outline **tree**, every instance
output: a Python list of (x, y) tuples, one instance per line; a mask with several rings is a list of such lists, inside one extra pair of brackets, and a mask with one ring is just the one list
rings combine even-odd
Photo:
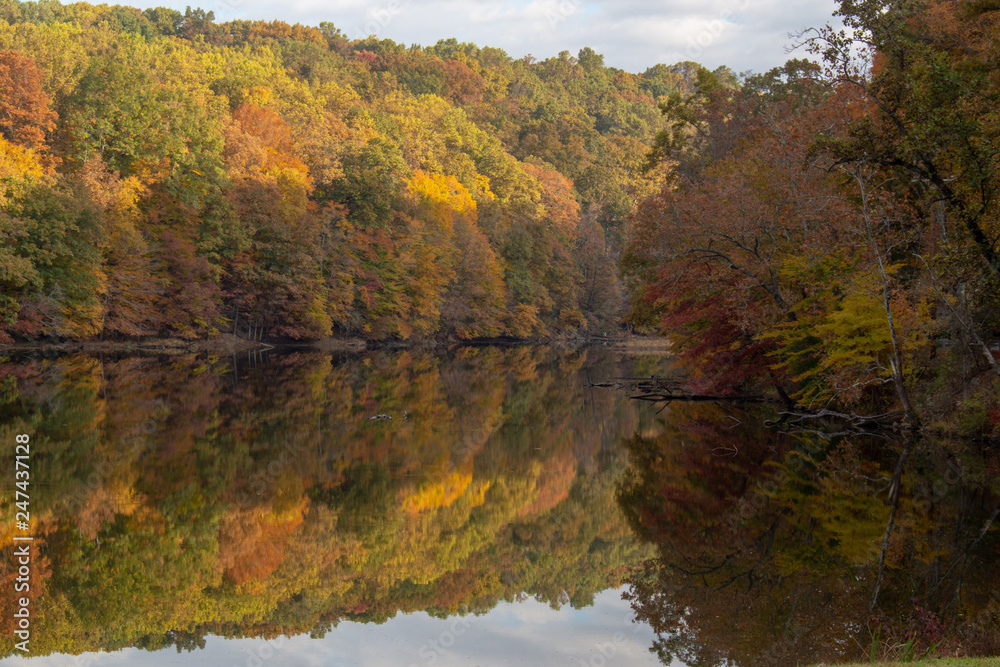
[(454, 178), (418, 171), (408, 182), (409, 190), (419, 197), (421, 206), (418, 214), (424, 221), (423, 243), (437, 255), (421, 271), (434, 276), (435, 285), (422, 278), (418, 290), (427, 294), (439, 293), (441, 326), (463, 339), (484, 336), (494, 336), (500, 333), (505, 297), (501, 265), (477, 223), (477, 205), (470, 192)]
[(233, 112), (234, 125), (226, 130), (227, 145), (225, 155), (232, 181), (229, 195), (241, 224), (246, 226), (250, 246), (235, 256), (230, 271), (230, 295), (234, 303), (234, 331), (239, 331), (240, 312), (249, 334), (259, 331), (296, 338), (330, 335), (332, 324), (321, 294), (321, 284), (316, 262), (318, 223), (310, 197), (314, 186), (307, 167), (296, 155), (288, 126), (276, 113), (246, 101)]
[(33, 61), (17, 51), (1, 51), (0, 56), (0, 135), (9, 142), (27, 148), (43, 151), (46, 147), (46, 133), (51, 132), (55, 127), (56, 114), (49, 109), (49, 97), (42, 89), (39, 73)]
[[(797, 317), (795, 305), (825, 284), (793, 271), (800, 261), (811, 267), (837, 247), (837, 225), (830, 222), (844, 211), (833, 177), (810, 163), (810, 144), (814, 131), (836, 125), (839, 112), (836, 102), (799, 111), (781, 100), (768, 108), (769, 122), (759, 116), (747, 122), (735, 115), (732, 122), (744, 125), (741, 147), (713, 158), (722, 146), (698, 138), (699, 149), (688, 147), (682, 124), (664, 147), (690, 152), (658, 194), (648, 197), (637, 206), (631, 237), (622, 261), (623, 269), (646, 284), (645, 300), (662, 314), (660, 326), (679, 342), (684, 357), (697, 361), (702, 390), (732, 391), (736, 386), (768, 374), (768, 356), (776, 343), (766, 332), (774, 325)], [(711, 131), (732, 140), (735, 130), (723, 128)]]
[(997, 250), (995, 221), (1000, 180), (994, 156), (992, 109), (997, 105), (998, 87), (990, 80), (996, 68), (992, 46), (998, 32), (990, 11), (973, 7), (965, 14), (958, 3), (937, 0), (926, 5), (895, 0), (842, 1), (839, 12), (852, 35), (827, 28), (805, 37), (804, 42), (827, 61), (831, 81), (859, 89), (865, 98), (865, 115), (855, 118), (848, 136), (827, 145), (832, 154), (844, 162), (869, 161), (894, 171), (916, 191), (930, 188), (940, 197), (979, 253), (983, 268), (1000, 280), (1000, 255)]
[(150, 244), (143, 234), (142, 213), (138, 204), (146, 191), (136, 176), (123, 179), (105, 165), (97, 156), (86, 162), (75, 176), (73, 183), (76, 197), (91, 204), (99, 214), (103, 241), (100, 245), (103, 272), (106, 276), (106, 290), (102, 298), (101, 334), (136, 336), (156, 333), (164, 323), (157, 307), (157, 300), (163, 289), (157, 280), (158, 271), (153, 259)]
[[(20, 274), (9, 271), (7, 279), (19, 288), (10, 295), (20, 305), (12, 308), (19, 316), (11, 330), (25, 336), (45, 335), (78, 338), (87, 338), (99, 332), (103, 312), (102, 299), (106, 289), (106, 277), (101, 266), (99, 247), (103, 234), (96, 211), (74, 197), (71, 189), (62, 179), (44, 179), (31, 184), (19, 200), (8, 204), (5, 211), (0, 211), (0, 221), (7, 221), (6, 227), (15, 229), (13, 255), (27, 260), (33, 270)], [(12, 266), (26, 268), (22, 260)], [(8, 322), (13, 315), (8, 311)]]
[(344, 176), (331, 184), (329, 192), (324, 194), (329, 199), (346, 205), (350, 212), (350, 219), (363, 228), (386, 227), (391, 220), (393, 210), (398, 208), (398, 198), (401, 192), (402, 180), (406, 173), (406, 166), (400, 156), (399, 149), (393, 142), (382, 138), (374, 138), (358, 151), (345, 157), (343, 161)]

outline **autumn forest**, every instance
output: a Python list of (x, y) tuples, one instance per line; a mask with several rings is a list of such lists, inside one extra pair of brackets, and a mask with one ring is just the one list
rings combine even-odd
[(0, 127), (2, 131), (3, 327), (6, 340), (164, 335), (191, 339), (227, 332), (255, 340), (279, 341), (350, 335), (371, 339), (533, 337), (616, 328), (625, 302), (615, 263), (623, 245), (625, 218), (649, 181), (640, 168), (660, 122), (655, 99), (685, 83), (684, 73), (660, 67), (641, 77), (603, 67), (601, 56), (587, 51), (538, 63), (512, 59), (500, 50), (449, 41), (411, 50), (387, 40), (348, 41), (331, 23), (312, 28), (275, 22), (213, 23), (211, 12), (7, 1), (0, 8)]
[[(619, 629), (648, 661), (692, 665), (781, 665), (932, 656), (1000, 655), (1000, 447), (1000, 6), (996, 0), (841, 0), (833, 22), (791, 36), (791, 60), (764, 73), (684, 61), (626, 73), (590, 47), (541, 59), (451, 39), (411, 47), (376, 36), (352, 40), (331, 19), (316, 26), (216, 18), (211, 11), (0, 0), (0, 441), (9, 453), (0, 485), (0, 662), (28, 651), (13, 641), (15, 609), (31, 609), (31, 652), (55, 656), (128, 651), (134, 664), (153, 665), (166, 647), (208, 664), (248, 638), (298, 638), (300, 650), (338, 651), (361, 625), (380, 624), (382, 637), (419, 636), (406, 665), (437, 620), (476, 618), (491, 640), (456, 647), (488, 656), (492, 640), (504, 642), (500, 663), (551, 664), (561, 646), (549, 621), (566, 610), (592, 609), (613, 636)], [(544, 609), (520, 627), (543, 635), (496, 633), (530, 597)], [(591, 625), (569, 625), (570, 649), (600, 659)], [(16, 602), (8, 593), (20, 576), (31, 585)], [(622, 642), (617, 664), (641, 664)], [(13, 558), (30, 541), (31, 567)]]
[(193, 340), (227, 335), (273, 343), (349, 336), (374, 341), (577, 338), (633, 331), (666, 334), (690, 369), (690, 388), (711, 393), (760, 390), (805, 407), (861, 406), (911, 425), (933, 420), (964, 395), (966, 432), (994, 434), (1000, 422), (997, 400), (1000, 260), (997, 12), (990, 4), (941, 1), (843, 0), (838, 13), (848, 31), (819, 27), (798, 35), (796, 59), (761, 75), (683, 62), (634, 74), (610, 67), (590, 48), (539, 61), (451, 39), (409, 48), (386, 39), (349, 40), (332, 22), (313, 27), (258, 21), (215, 22), (211, 11), (3, 0), (0, 9), (0, 334), (3, 343), (166, 337)]

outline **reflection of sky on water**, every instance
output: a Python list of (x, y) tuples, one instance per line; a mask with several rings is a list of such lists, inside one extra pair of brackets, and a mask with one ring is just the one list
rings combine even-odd
[(205, 649), (178, 654), (174, 648), (151, 653), (133, 648), (109, 654), (89, 653), (79, 657), (53, 655), (31, 659), (11, 658), (0, 660), (0, 666), (29, 665), (33, 667), (82, 667), (112, 665), (155, 667), (175, 665), (214, 667), (264, 667), (282, 665), (301, 667), (367, 666), (432, 667), (532, 665), (657, 665), (661, 663), (648, 650), (654, 635), (648, 625), (632, 624), (632, 611), (619, 590), (607, 590), (595, 596), (594, 606), (576, 610), (567, 606), (557, 611), (533, 599), (517, 603), (502, 603), (482, 617), (469, 617), (466, 630), (453, 619), (435, 619), (424, 613), (400, 614), (382, 625), (343, 622), (321, 639), (311, 639), (305, 635), (273, 641), (281, 646), (269, 654), (262, 639), (227, 640), (208, 636)]

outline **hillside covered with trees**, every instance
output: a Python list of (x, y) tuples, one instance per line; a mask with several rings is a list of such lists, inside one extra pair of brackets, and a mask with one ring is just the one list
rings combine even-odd
[(697, 70), (695, 65), (657, 66), (638, 76), (604, 66), (602, 56), (588, 49), (539, 62), (447, 39), (431, 47), (406, 47), (385, 39), (348, 40), (332, 23), (313, 28), (273, 21), (215, 23), (211, 12), (3, 0), (0, 7), (0, 336), (6, 342), (52, 337), (79, 339), (148, 336), (203, 337), (225, 331), (258, 341), (349, 335), (372, 339), (535, 337), (616, 327), (627, 303), (615, 266), (624, 240), (624, 219), (654, 180), (640, 168), (663, 120), (656, 103), (672, 91), (686, 91)]

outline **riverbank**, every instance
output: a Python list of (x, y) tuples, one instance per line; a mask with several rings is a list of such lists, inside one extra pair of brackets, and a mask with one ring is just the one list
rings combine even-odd
[(928, 667), (1000, 667), (1000, 658), (941, 658), (937, 659), (924, 660), (909, 662), (887, 662), (857, 663), (838, 665), (823, 663), (812, 667), (901, 667), (914, 665)]
[(40, 341), (0, 345), (0, 352), (28, 352), (32, 351), (66, 353), (125, 353), (148, 354), (182, 354), (194, 352), (205, 352), (213, 354), (230, 354), (271, 348), (273, 346), (246, 340), (229, 334), (225, 334), (213, 338), (188, 340), (177, 338), (150, 338), (126, 340), (47, 341)]
[(558, 346), (597, 345), (612, 346), (616, 351), (661, 356), (672, 356), (671, 342), (664, 338), (626, 335), (617, 337), (600, 336), (560, 337), (540, 339), (496, 338), (462, 340), (439, 338), (427, 338), (404, 340), (371, 340), (355, 337), (337, 337), (300, 341), (254, 342), (228, 333), (206, 339), (152, 338), (118, 340), (93, 340), (77, 341), (65, 340), (24, 342), (0, 345), (0, 353), (9, 352), (104, 353), (168, 354), (206, 353), (222, 355), (278, 349), (304, 349), (325, 352), (359, 352), (368, 349), (400, 349), (449, 347), (455, 345), (554, 345)]

